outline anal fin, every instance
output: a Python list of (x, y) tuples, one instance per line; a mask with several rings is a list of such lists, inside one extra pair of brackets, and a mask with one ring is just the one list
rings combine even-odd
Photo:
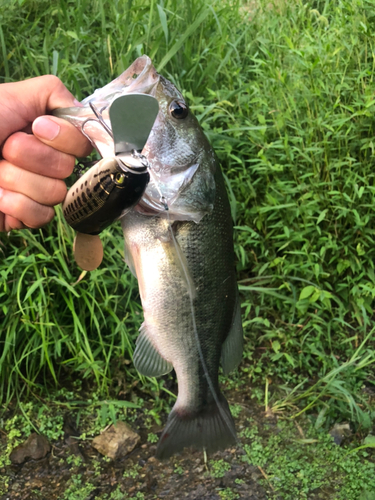
[(238, 293), (237, 291), (236, 305), (235, 306), (231, 328), (222, 346), (221, 361), (224, 374), (227, 374), (236, 368), (242, 360), (243, 346), (243, 333), (241, 317), (241, 306)]
[(168, 373), (173, 369), (173, 365), (162, 357), (156, 349), (149, 338), (145, 324), (144, 322), (140, 329), (140, 333), (136, 343), (136, 348), (133, 357), (133, 363), (138, 372), (145, 376), (152, 377), (157, 377)]

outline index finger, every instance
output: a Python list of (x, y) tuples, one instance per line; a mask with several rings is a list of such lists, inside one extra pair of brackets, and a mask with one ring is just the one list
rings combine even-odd
[(57, 179), (63, 179), (71, 175), (75, 164), (75, 157), (71, 155), (61, 152), (43, 143), (36, 137), (31, 134), (27, 134), (23, 132), (16, 132), (8, 138), (4, 145), (2, 152), (3, 158), (14, 165), (35, 173), (49, 177), (53, 177)]

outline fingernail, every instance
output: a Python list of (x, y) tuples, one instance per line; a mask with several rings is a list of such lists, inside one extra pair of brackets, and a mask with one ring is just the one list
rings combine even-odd
[(76, 99), (74, 99), (74, 105), (78, 107), (84, 107), (83, 104)]
[(34, 134), (43, 139), (50, 141), (54, 140), (58, 135), (60, 131), (60, 126), (53, 121), (44, 117), (40, 117), (33, 121), (32, 129)]

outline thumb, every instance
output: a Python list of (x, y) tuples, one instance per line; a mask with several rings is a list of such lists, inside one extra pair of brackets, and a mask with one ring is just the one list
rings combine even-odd
[(62, 107), (77, 106), (79, 104), (74, 97), (63, 84), (60, 79), (52, 75), (46, 75), (15, 83), (8, 83), (0, 85), (0, 101), (2, 104), (2, 108), (0, 112), (0, 145), (13, 133), (24, 129), (28, 126), (39, 116), (47, 114), (55, 108)]
[(40, 116), (33, 122), (32, 127), (33, 134), (41, 141), (45, 144), (52, 147), (57, 150), (77, 157), (84, 157), (90, 154), (92, 150), (92, 146), (84, 135), (74, 125), (63, 119), (52, 116)]

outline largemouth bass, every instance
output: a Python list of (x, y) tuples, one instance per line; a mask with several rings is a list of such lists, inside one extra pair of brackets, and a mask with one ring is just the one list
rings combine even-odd
[[(227, 403), (219, 388), (218, 377), (220, 362), (226, 374), (237, 366), (242, 356), (242, 326), (235, 271), (231, 214), (222, 173), (212, 148), (181, 94), (173, 84), (157, 73), (149, 58), (143, 56), (135, 61), (121, 76), (86, 99), (82, 104), (93, 103), (100, 110), (114, 100), (117, 95), (135, 92), (151, 94), (159, 101), (159, 113), (146, 145), (142, 152), (149, 162), (150, 182), (140, 202), (122, 218), (126, 261), (138, 280), (144, 316), (133, 359), (137, 371), (147, 376), (159, 376), (175, 370), (178, 382), (178, 396), (158, 445), (156, 454), (160, 458), (166, 458), (188, 446), (206, 449), (210, 452), (226, 447), (236, 442), (235, 426)], [(93, 130), (88, 133), (103, 156), (110, 149), (101, 127), (91, 123)], [(87, 107), (65, 110), (59, 115), (66, 117), (80, 127), (90, 112)]]

